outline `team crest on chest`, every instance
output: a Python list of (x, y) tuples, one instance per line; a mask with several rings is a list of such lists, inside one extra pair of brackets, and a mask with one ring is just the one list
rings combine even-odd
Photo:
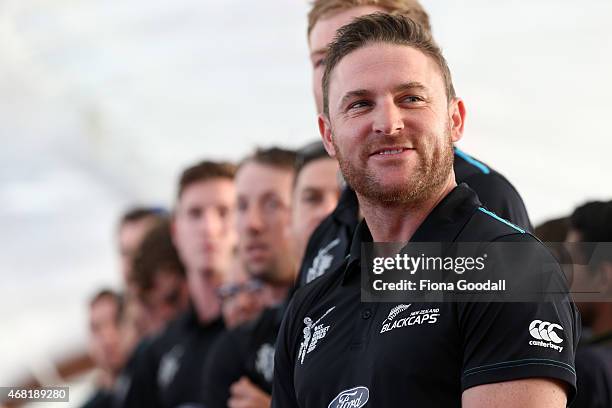
[(330, 327), (331, 326), (320, 323), (327, 315), (335, 309), (335, 306), (327, 310), (318, 320), (314, 321), (309, 317), (305, 317), (304, 322), (305, 326), (303, 330), (303, 340), (300, 345), (298, 356), (298, 359), (302, 365), (306, 356), (306, 355), (314, 351), (319, 343), (326, 335)]

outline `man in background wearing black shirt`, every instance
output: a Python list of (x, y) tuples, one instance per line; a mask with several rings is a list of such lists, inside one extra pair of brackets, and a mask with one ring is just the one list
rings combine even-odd
[(235, 167), (228, 163), (205, 161), (186, 169), (180, 177), (176, 206), (173, 216), (173, 241), (185, 266), (191, 306), (189, 311), (168, 324), (165, 330), (140, 347), (131, 387), (123, 404), (124, 408), (151, 408), (198, 407), (200, 403), (202, 370), (211, 345), (225, 328), (220, 316), (220, 304), (216, 293), (219, 277), (229, 265), (236, 239), (234, 227), (235, 197), (234, 181)]
[[(577, 302), (584, 326), (590, 329), (590, 337), (581, 342), (576, 354), (576, 364), (578, 393), (571, 408), (603, 408), (612, 406), (612, 301), (612, 251), (608, 250), (612, 239), (612, 201), (604, 202), (597, 201), (587, 203), (576, 209), (569, 219), (569, 229), (566, 241), (570, 252), (574, 257), (574, 283), (572, 289), (578, 297), (584, 292), (597, 292), (598, 295), (602, 294), (607, 298), (594, 302)], [(607, 249), (597, 248), (599, 244), (608, 245)]]
[(294, 179), (296, 157), (295, 152), (278, 148), (258, 149), (255, 154), (242, 161), (236, 176), (237, 210), (237, 227), (239, 238), (239, 254), (250, 277), (258, 279), (265, 285), (260, 295), (268, 308), (256, 320), (224, 333), (214, 345), (204, 371), (203, 399), (205, 408), (233, 406), (269, 407), (273, 367), (274, 345), (283, 310), (283, 303), (294, 281), (295, 269), (292, 255), (294, 250), (291, 227), (292, 186)]

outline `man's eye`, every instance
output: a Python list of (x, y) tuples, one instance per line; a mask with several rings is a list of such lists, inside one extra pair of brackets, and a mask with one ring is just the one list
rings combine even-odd
[(354, 110), (364, 108), (370, 106), (370, 103), (367, 101), (362, 101), (364, 100), (360, 101), (357, 101), (352, 103), (348, 105), (347, 110)]
[(409, 95), (411, 96), (407, 96), (402, 99), (404, 102), (411, 103), (415, 103), (422, 102), (424, 99), (422, 97), (413, 95)]
[(264, 202), (263, 206), (266, 211), (271, 212), (278, 210), (281, 206), (281, 202), (277, 199), (269, 199)]
[(241, 213), (246, 211), (248, 207), (248, 203), (244, 200), (238, 200), (237, 205), (236, 207), (237, 211)]
[(302, 196), (302, 201), (305, 203), (313, 205), (318, 204), (322, 201), (322, 196), (321, 194), (313, 193), (307, 193)]
[(192, 208), (188, 210), (188, 215), (191, 219), (195, 219), (200, 217), (202, 213), (201, 209), (197, 208)]

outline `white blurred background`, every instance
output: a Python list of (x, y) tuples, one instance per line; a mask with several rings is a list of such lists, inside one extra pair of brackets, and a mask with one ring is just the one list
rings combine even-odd
[[(47, 364), (83, 348), (86, 340), (86, 301), (99, 286), (120, 284), (113, 239), (118, 215), (127, 207), (135, 203), (171, 206), (177, 177), (182, 168), (201, 158), (239, 159), (258, 145), (282, 144), (293, 148), (318, 137), (305, 33), (308, 6), (305, 0), (129, 0), (0, 0), (0, 386), (7, 386), (31, 372), (43, 380), (55, 376)], [(464, 1), (424, 0), (436, 37), (449, 61), (458, 93), (465, 99), (469, 111), (466, 133), (460, 147), (505, 174), (523, 195), (534, 224), (565, 214), (587, 199), (612, 199), (612, 136), (608, 122), (612, 111), (612, 3), (608, 0), (468, 0)], [(82, 398), (77, 388), (70, 400)]]

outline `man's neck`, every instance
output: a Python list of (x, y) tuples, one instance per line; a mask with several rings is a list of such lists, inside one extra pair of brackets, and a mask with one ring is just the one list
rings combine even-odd
[(210, 322), (216, 319), (220, 316), (221, 312), (220, 302), (217, 295), (214, 280), (215, 273), (208, 271), (204, 273), (201, 272), (198, 278), (190, 282), (192, 275), (188, 272), (188, 283), (189, 291), (192, 303), (199, 321), (205, 324)]
[(404, 242), (409, 241), (420, 226), (431, 212), (457, 185), (453, 174), (437, 192), (418, 204), (414, 203), (391, 205), (382, 205), (366, 199), (358, 194), (361, 211), (366, 221), (374, 242)]
[(266, 284), (262, 296), (267, 307), (273, 307), (278, 305), (282, 303), (287, 298), (290, 285), (276, 284)]

